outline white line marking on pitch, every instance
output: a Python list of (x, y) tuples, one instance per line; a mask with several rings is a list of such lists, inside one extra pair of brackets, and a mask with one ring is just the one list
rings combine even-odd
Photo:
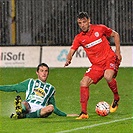
[(97, 124), (94, 124), (89, 126), (85, 126), (81, 127), (68, 130), (66, 130), (58, 132), (56, 133), (65, 133), (79, 130), (92, 128), (95, 127), (103, 125), (105, 125), (117, 122), (124, 121), (128, 120), (133, 119), (133, 117), (129, 117), (131, 118), (125, 118), (117, 120), (113, 120), (113, 121), (101, 123)]

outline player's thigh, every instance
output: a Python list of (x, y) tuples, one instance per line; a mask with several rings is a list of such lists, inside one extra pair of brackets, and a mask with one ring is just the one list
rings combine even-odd
[(30, 113), (33, 112), (34, 112), (41, 109), (42, 108), (44, 107), (41, 105), (40, 105), (33, 103), (29, 102), (30, 108)]
[[(110, 77), (111, 77), (113, 73), (113, 77), (116, 77), (119, 67), (120, 63), (120, 60), (116, 57), (118, 56), (110, 56), (107, 60), (106, 65), (105, 72), (104, 76), (106, 80), (108, 75)], [(112, 72), (108, 70), (110, 70), (114, 71)]]
[(101, 67), (93, 65), (94, 66), (92, 66), (88, 69), (84, 75), (85, 76), (89, 77), (93, 82), (95, 84), (100, 80), (103, 78), (104, 72), (104, 71)]

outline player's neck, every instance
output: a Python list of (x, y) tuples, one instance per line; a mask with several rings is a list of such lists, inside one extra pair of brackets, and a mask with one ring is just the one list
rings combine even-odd
[(86, 33), (90, 31), (91, 29), (91, 23), (88, 27), (88, 30), (82, 32)]

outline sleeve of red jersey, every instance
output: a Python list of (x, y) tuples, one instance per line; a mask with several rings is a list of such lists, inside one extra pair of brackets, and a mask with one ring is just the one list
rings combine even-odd
[(78, 35), (76, 36), (75, 37), (72, 44), (71, 49), (77, 50), (78, 49), (80, 45), (79, 41), (78, 37), (79, 39)]
[(107, 37), (110, 37), (111, 33), (112, 33), (112, 29), (104, 25), (101, 25), (103, 29), (104, 33)]

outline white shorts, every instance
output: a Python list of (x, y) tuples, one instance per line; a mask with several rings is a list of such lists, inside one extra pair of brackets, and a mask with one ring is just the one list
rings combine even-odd
[(33, 103), (28, 102), (31, 108), (30, 110), (30, 114), (32, 112), (34, 112), (44, 107), (45, 106), (43, 106)]

